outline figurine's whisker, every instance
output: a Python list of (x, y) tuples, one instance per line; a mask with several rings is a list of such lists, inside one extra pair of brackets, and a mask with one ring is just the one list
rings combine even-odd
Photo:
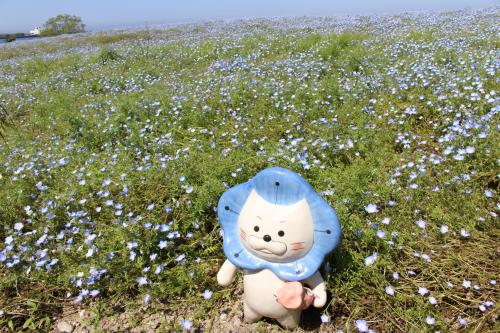
[(331, 234), (331, 230), (328, 229), (324, 230), (316, 230), (316, 229), (313, 231), (318, 232), (323, 232), (329, 234)]
[(243, 247), (239, 252), (235, 252), (234, 255), (235, 257), (239, 257), (239, 254), (243, 251)]
[(228, 206), (225, 206), (225, 210), (228, 211), (229, 211), (237, 215), (241, 214), (240, 213), (233, 210)]
[(278, 191), (280, 184), (277, 180), (275, 183), (276, 188), (275, 195), (275, 204), (277, 204)]
[(299, 260), (295, 261), (295, 272), (296, 274), (300, 274), (301, 272), (301, 268), (299, 264), (298, 265), (298, 261)]

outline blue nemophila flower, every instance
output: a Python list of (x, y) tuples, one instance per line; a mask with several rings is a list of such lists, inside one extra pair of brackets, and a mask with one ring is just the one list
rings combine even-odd
[(101, 190), (97, 192), (97, 194), (99, 197), (100, 198), (108, 197), (110, 193), (109, 191), (101, 191)]
[(14, 242), (13, 236), (11, 235), (10, 235), (6, 237), (4, 243), (7, 245), (12, 245)]
[(137, 277), (137, 282), (139, 287), (147, 284), (148, 282), (147, 278), (145, 277), (139, 277), (138, 279)]
[(322, 323), (326, 323), (330, 322), (330, 317), (326, 314), (322, 314), (320, 317)]
[(465, 238), (466, 238), (470, 237), (470, 233), (463, 228), (462, 228), (460, 232), (461, 236)]
[(394, 296), (395, 292), (393, 286), (389, 285), (385, 287), (385, 291), (388, 295), (393, 296)]
[(21, 231), (22, 230), (24, 226), (23, 223), (17, 222), (19, 223), (15, 223), (14, 226), (14, 230), (19, 231)]
[(363, 333), (368, 332), (369, 328), (367, 323), (366, 320), (360, 319), (359, 319), (355, 321), (355, 326), (358, 331)]
[(166, 248), (168, 244), (166, 240), (163, 240), (159, 242), (158, 246), (161, 250), (162, 249)]
[(38, 246), (42, 245), (42, 244), (46, 243), (48, 235), (46, 234), (44, 234), (34, 243)]
[(467, 324), (467, 320), (459, 316), (458, 318), (458, 322), (460, 326), (466, 326)]
[(170, 239), (180, 238), (180, 233), (178, 231), (175, 231), (171, 232), (167, 234), (167, 238)]
[(429, 303), (433, 305), (436, 305), (437, 303), (437, 301), (435, 297), (431, 296), (429, 296)]
[(399, 273), (395, 272), (392, 273), (392, 278), (395, 280), (399, 280)]
[(155, 230), (159, 230), (161, 232), (166, 232), (170, 230), (170, 226), (166, 224), (160, 224), (155, 227)]
[(191, 321), (186, 319), (187, 320), (182, 320), (181, 323), (182, 327), (186, 330), (188, 331), (192, 328), (192, 324), (193, 325)]
[(98, 295), (99, 295), (100, 291), (95, 289), (93, 290), (92, 290), (89, 292), (90, 296), (95, 297)]
[(426, 225), (426, 221), (422, 219), (420, 219), (416, 221), (417, 226), (421, 229), (425, 229)]
[(369, 266), (373, 264), (376, 260), (378, 255), (377, 252), (374, 252), (373, 254), (365, 258), (365, 266)]
[(86, 243), (84, 244), (90, 245), (94, 240), (97, 236), (96, 234), (91, 234), (87, 236), (84, 241)]
[(446, 225), (441, 225), (440, 229), (440, 233), (442, 234), (446, 234), (449, 230), (448, 226)]
[(105, 179), (102, 184), (103, 187), (106, 186), (110, 185), (112, 181), (110, 180), (112, 179), (107, 178), (109, 179)]
[(207, 289), (203, 292), (202, 297), (206, 300), (207, 300), (211, 298), (213, 294), (213, 292)]
[(427, 316), (426, 319), (426, 323), (429, 325), (434, 325), (435, 323), (435, 318), (431, 317), (432, 316)]
[(375, 204), (367, 204), (369, 205), (365, 206), (365, 211), (370, 214), (373, 213), (377, 213), (379, 211), (377, 205)]
[(143, 303), (144, 305), (148, 305), (150, 303), (151, 297), (149, 294), (145, 294), (144, 296)]
[(29, 205), (24, 207), (25, 213), (29, 216), (30, 216), (34, 213), (33, 212), (30, 206)]
[(127, 247), (128, 249), (132, 249), (138, 246), (138, 242), (134, 240), (132, 241), (131, 241), (127, 243)]
[(429, 293), (428, 289), (424, 287), (419, 287), (418, 289), (418, 293), (422, 296), (427, 295), (425, 294)]
[(86, 257), (88, 258), (93, 256), (95, 249), (94, 251), (94, 247), (93, 247), (89, 249), (88, 250), (85, 256)]
[(153, 202), (151, 205), (150, 203), (147, 207), (147, 211), (148, 210), (150, 211), (154, 209), (155, 205)]
[(160, 264), (161, 265), (158, 265), (154, 272), (154, 274), (158, 275), (159, 274), (163, 271), (164, 265)]
[(468, 154), (473, 154), (475, 152), (475, 148), (471, 146), (469, 146), (465, 148), (465, 152)]

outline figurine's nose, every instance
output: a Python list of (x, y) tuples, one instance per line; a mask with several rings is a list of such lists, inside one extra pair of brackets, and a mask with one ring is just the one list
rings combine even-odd
[(265, 242), (270, 242), (271, 240), (271, 236), (269, 235), (265, 235), (264, 234), (263, 239)]

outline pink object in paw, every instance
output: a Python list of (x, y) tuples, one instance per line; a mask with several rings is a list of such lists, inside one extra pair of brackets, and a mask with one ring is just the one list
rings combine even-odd
[(285, 307), (285, 308), (290, 309), (300, 309), (302, 310), (308, 308), (314, 301), (314, 295), (310, 289), (303, 286), (302, 283), (296, 281), (294, 282), (286, 282), (278, 291), (277, 297), (276, 301)]

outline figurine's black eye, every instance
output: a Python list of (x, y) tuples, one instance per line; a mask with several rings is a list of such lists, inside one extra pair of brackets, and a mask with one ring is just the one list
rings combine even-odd
[(259, 227), (257, 226), (255, 226), (254, 229), (255, 232), (258, 232), (259, 231)]
[(285, 231), (280, 230), (278, 233), (279, 236), (282, 237), (283, 237), (285, 233), (283, 232)]

